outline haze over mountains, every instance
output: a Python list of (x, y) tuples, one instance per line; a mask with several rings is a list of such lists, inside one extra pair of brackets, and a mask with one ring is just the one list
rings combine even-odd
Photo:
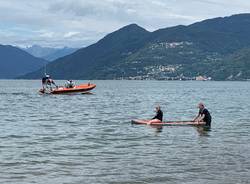
[[(96, 43), (85, 48), (80, 49), (73, 53), (58, 59), (47, 64), (47, 72), (51, 74), (53, 78), (58, 79), (119, 79), (123, 78), (128, 79), (168, 79), (171, 77), (193, 77), (199, 75), (203, 75), (211, 77), (216, 80), (241, 80), (250, 79), (250, 14), (241, 14), (228, 17), (211, 19), (200, 22), (187, 26), (177, 26), (158, 30), (153, 32), (149, 32), (143, 28), (135, 24), (128, 25), (114, 32), (109, 34)], [(41, 78), (44, 74), (43, 68), (23, 76), (20, 78), (33, 79)]]
[(72, 53), (78, 49), (75, 48), (70, 48), (66, 47), (62, 48), (55, 48), (43, 47), (36, 45), (23, 49), (16, 47), (8, 45), (0, 45), (0, 79), (12, 79), (26, 74), (32, 72), (41, 68), (45, 69), (44, 68), (48, 62), (64, 56)]
[(71, 48), (67, 47), (59, 48), (43, 47), (38, 45), (33, 45), (30, 47), (23, 48), (23, 50), (24, 50), (32, 55), (36, 57), (39, 57), (49, 61), (52, 61), (59, 58), (70, 54), (76, 51), (78, 49), (76, 48)]
[(41, 68), (41, 67), (44, 68), (48, 62), (64, 56), (72, 53), (78, 49), (74, 48), (70, 48), (66, 47), (62, 48), (55, 48), (43, 47), (36, 45), (23, 49), (17, 47), (6, 45), (0, 45), (0, 79), (9, 79), (18, 77), (27, 73), (32, 72)]

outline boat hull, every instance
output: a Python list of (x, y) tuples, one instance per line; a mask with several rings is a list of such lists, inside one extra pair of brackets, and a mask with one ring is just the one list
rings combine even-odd
[(150, 120), (132, 120), (131, 122), (132, 124), (143, 125), (148, 125), (148, 124), (151, 125), (166, 126), (205, 126), (206, 123), (204, 122), (187, 121), (171, 121), (156, 123), (151, 123), (149, 124)]
[(59, 87), (48, 92), (45, 91), (47, 90), (40, 89), (39, 92), (45, 94), (45, 93), (48, 94), (62, 94), (79, 93), (88, 92), (94, 89), (97, 86), (94, 84), (80, 84), (82, 85), (77, 85), (72, 88), (60, 87)]

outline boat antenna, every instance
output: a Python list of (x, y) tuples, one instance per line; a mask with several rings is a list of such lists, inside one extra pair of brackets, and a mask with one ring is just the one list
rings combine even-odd
[(44, 64), (44, 75), (46, 76), (47, 75), (46, 68), (46, 64)]

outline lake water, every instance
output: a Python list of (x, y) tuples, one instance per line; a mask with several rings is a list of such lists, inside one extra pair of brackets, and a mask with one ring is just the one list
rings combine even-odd
[[(133, 184), (150, 183), (188, 183), (197, 184), (204, 183), (208, 184), (221, 183), (233, 184), (240, 183), (250, 183), (250, 82), (207, 82), (185, 81), (91, 81), (98, 84), (92, 95), (41, 95), (37, 92), (40, 87), (40, 81), (1, 80), (0, 87), (0, 184), (26, 184), (33, 183), (46, 184), (115, 183), (129, 183)], [(191, 127), (165, 127), (161, 130), (149, 126), (131, 125), (131, 119), (142, 118), (151, 118), (154, 114), (154, 105), (161, 104), (165, 120), (190, 120), (199, 112), (196, 106), (199, 101), (205, 102), (213, 117), (212, 127), (211, 131), (205, 131)], [(63, 80), (57, 82), (62, 84)]]

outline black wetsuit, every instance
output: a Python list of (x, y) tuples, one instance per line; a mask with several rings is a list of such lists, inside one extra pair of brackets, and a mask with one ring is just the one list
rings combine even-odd
[(43, 77), (42, 80), (42, 84), (46, 84), (46, 83), (49, 78), (47, 77)]
[(201, 117), (204, 113), (205, 116), (203, 120), (205, 123), (206, 121), (206, 126), (210, 127), (211, 126), (211, 122), (212, 118), (208, 110), (204, 108), (205, 109), (203, 109), (199, 111), (199, 115), (201, 115)]
[(162, 121), (163, 117), (163, 112), (160, 110), (158, 110), (156, 116), (153, 118), (151, 119), (157, 119), (161, 121)]

